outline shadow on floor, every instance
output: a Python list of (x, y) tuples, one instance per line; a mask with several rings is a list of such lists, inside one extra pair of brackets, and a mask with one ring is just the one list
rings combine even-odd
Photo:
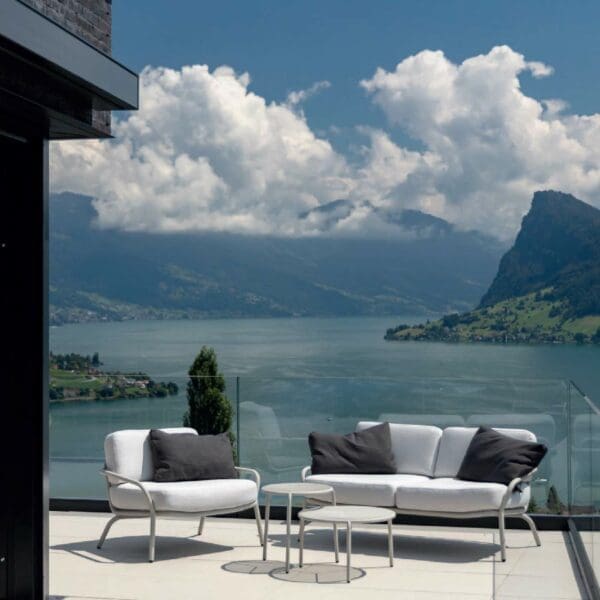
[[(494, 555), (500, 551), (500, 545), (493, 542), (491, 536), (489, 542), (483, 541), (414, 536), (409, 534), (394, 534), (394, 556), (400, 559), (405, 559), (451, 563), (463, 563), (476, 562), (487, 558), (493, 559)], [(352, 539), (353, 553), (380, 556), (385, 556), (387, 552), (387, 538), (384, 531), (358, 531), (354, 530)], [(308, 529), (305, 534), (305, 549), (326, 550), (330, 549), (333, 554), (333, 535), (331, 529)], [(287, 538), (285, 534), (269, 534), (269, 544), (275, 547), (285, 547)], [(341, 553), (345, 551), (345, 531), (341, 528), (339, 532), (340, 548)], [(292, 535), (292, 546), (298, 548), (298, 543), (297, 535)]]
[[(126, 537), (116, 537), (107, 539), (101, 549), (97, 549), (97, 540), (93, 540), (51, 545), (50, 551), (65, 551), (94, 562), (105, 563), (139, 563), (148, 562), (148, 536), (128, 536)], [(155, 562), (193, 557), (200, 557), (204, 555), (230, 551), (233, 547), (203, 541), (199, 538), (192, 538), (168, 536), (157, 536), (155, 550)]]
[[(233, 561), (222, 566), (223, 570), (233, 573), (264, 575), (283, 581), (299, 583), (306, 583), (329, 584), (346, 583), (346, 568), (345, 564), (325, 563), (306, 564), (301, 568), (297, 565), (290, 565), (289, 574), (285, 570), (285, 563), (278, 561), (248, 560), (244, 561)], [(350, 571), (350, 581), (366, 576), (365, 570), (352, 567)]]

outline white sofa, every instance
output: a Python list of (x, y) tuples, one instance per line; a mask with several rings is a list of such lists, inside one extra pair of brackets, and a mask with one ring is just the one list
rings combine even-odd
[[(258, 492), (260, 488), (260, 476), (254, 469), (235, 467), (240, 475), (249, 475), (251, 479), (244, 478), (173, 482), (165, 483), (152, 481), (154, 468), (148, 429), (140, 430), (122, 430), (109, 434), (104, 441), (105, 467), (101, 472), (106, 478), (109, 505), (113, 515), (105, 527), (98, 544), (101, 548), (112, 525), (118, 520), (128, 518), (150, 518), (149, 561), (154, 562), (156, 521), (158, 517), (172, 518), (199, 519), (198, 535), (201, 535), (205, 516), (232, 513), (252, 508), (255, 515), (260, 542), (263, 543), (262, 532), (258, 502)], [(161, 430), (170, 433), (198, 433), (192, 428), (170, 428)]]
[[(459, 480), (456, 476), (471, 440), (477, 431), (477, 427), (448, 427), (442, 430), (436, 426), (390, 423), (391, 440), (398, 473), (389, 475), (357, 474), (324, 474), (312, 475), (309, 466), (302, 470), (302, 481), (329, 484), (335, 489), (336, 503), (388, 507), (394, 509), (398, 514), (417, 515), (451, 518), (474, 518), (491, 516), (498, 517), (502, 560), (506, 560), (505, 543), (505, 516), (519, 517), (526, 521), (539, 547), (540, 541), (534, 522), (526, 513), (530, 498), (529, 482), (533, 474), (511, 481), (509, 485)], [(525, 429), (498, 429), (497, 431), (524, 441), (536, 441), (535, 435)], [(356, 428), (359, 431), (378, 424), (378, 422), (359, 422)], [(324, 503), (318, 499), (314, 499), (314, 503)]]

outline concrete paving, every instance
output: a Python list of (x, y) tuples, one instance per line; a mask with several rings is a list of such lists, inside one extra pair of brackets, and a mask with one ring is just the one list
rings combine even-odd
[(242, 600), (304, 599), (315, 600), (411, 599), (418, 600), (514, 600), (521, 599), (570, 600), (584, 598), (581, 586), (574, 575), (573, 558), (566, 536), (560, 532), (541, 532), (542, 546), (537, 548), (529, 531), (508, 530), (507, 563), (500, 562), (497, 532), (492, 530), (445, 527), (394, 526), (394, 568), (388, 565), (385, 526), (356, 526), (353, 533), (352, 582), (345, 581), (345, 534), (340, 532), (340, 564), (334, 562), (331, 529), (321, 524), (308, 525), (306, 533), (304, 567), (298, 568), (297, 539), (293, 538), (292, 569), (285, 574), (285, 525), (279, 522), (270, 522), (268, 560), (264, 563), (255, 524), (252, 520), (216, 518), (207, 519), (202, 536), (196, 536), (197, 522), (189, 520), (158, 520), (157, 528), (156, 562), (147, 563), (148, 520), (128, 520), (115, 523), (102, 550), (96, 548), (97, 540), (108, 518), (108, 514), (53, 512), (50, 518), (50, 589), (52, 600), (204, 600), (238, 598)]

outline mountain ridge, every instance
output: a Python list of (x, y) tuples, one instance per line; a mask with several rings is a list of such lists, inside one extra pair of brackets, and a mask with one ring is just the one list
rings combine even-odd
[(384, 338), (391, 340), (482, 341), (505, 342), (600, 343), (600, 210), (568, 194), (552, 190), (547, 190), (534, 193), (530, 209), (523, 219), (521, 228), (512, 247), (502, 257), (495, 278), (475, 310), (459, 314), (449, 314), (439, 320), (412, 327), (402, 324), (387, 331)]
[(382, 239), (342, 238), (324, 235), (310, 238), (282, 238), (223, 233), (177, 234), (153, 234), (100, 229), (94, 226), (95, 213), (89, 197), (65, 193), (50, 197), (50, 280), (51, 321), (56, 324), (73, 321), (145, 318), (255, 317), (274, 316), (333, 316), (407, 314), (431, 314), (473, 307), (493, 277), (495, 265), (503, 249), (502, 244), (481, 234), (450, 230), (443, 235), (413, 236), (420, 239)]

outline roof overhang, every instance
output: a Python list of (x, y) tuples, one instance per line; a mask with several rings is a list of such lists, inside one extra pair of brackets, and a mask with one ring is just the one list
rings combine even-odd
[[(92, 137), (106, 137), (106, 133), (94, 127), (92, 120), (92, 111), (138, 109), (138, 75), (33, 9), (17, 0), (0, 0), (0, 107), (5, 115), (17, 112), (26, 117), (34, 129), (45, 123), (48, 138), (53, 139)], [(6, 129), (6, 122), (0, 122), (0, 129)]]

